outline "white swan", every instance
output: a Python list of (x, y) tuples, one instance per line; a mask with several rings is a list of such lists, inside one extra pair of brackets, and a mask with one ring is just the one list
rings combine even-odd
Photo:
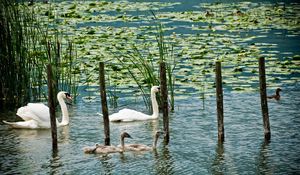
[(154, 137), (154, 139), (152, 145), (153, 146), (149, 146), (141, 144), (130, 144), (122, 145), (120, 146), (124, 149), (122, 150), (135, 151), (148, 151), (155, 150), (157, 147), (157, 142), (159, 137), (163, 134), (165, 133), (161, 131), (156, 131)]
[(124, 152), (124, 147), (125, 143), (124, 142), (125, 138), (131, 138), (131, 136), (126, 132), (122, 132), (120, 138), (120, 142), (121, 146), (117, 147), (115, 146), (111, 146), (96, 144), (95, 146), (89, 147), (84, 147), (83, 149), (84, 153), (89, 154), (95, 153), (100, 154), (104, 154), (115, 153), (119, 152), (120, 153)]
[(109, 120), (112, 122), (124, 122), (135, 121), (144, 120), (157, 119), (159, 115), (158, 103), (157, 102), (156, 97), (156, 93), (159, 92), (160, 88), (159, 86), (153, 86), (151, 89), (151, 97), (153, 113), (152, 115), (148, 115), (131, 109), (127, 109), (127, 108), (121, 110), (117, 113), (115, 113), (109, 116)]
[[(45, 128), (51, 128), (50, 117), (49, 108), (45, 105), (42, 103), (28, 103), (27, 106), (21, 107), (18, 109), (16, 115), (17, 115), (23, 119), (24, 121), (16, 122), (12, 122), (2, 121), (5, 123), (9, 125), (14, 128), (34, 129)], [(72, 99), (69, 93), (62, 91), (57, 94), (57, 98), (61, 108), (62, 112), (62, 122), (58, 122), (57, 118), (56, 121), (58, 127), (68, 125), (69, 123), (69, 116), (66, 104), (64, 100), (65, 99)]]

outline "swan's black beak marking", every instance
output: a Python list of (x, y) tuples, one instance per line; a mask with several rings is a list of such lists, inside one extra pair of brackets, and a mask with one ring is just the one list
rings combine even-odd
[(67, 97), (65, 98), (69, 100), (66, 102), (67, 103), (65, 104), (72, 105), (72, 98), (70, 94), (69, 93), (65, 93), (66, 96)]
[(69, 93), (65, 93), (67, 99), (72, 99), (71, 95)]

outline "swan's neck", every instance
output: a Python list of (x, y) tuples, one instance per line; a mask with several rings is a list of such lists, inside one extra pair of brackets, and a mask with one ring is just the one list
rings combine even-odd
[(60, 96), (58, 99), (58, 103), (59, 102), (62, 112), (62, 119), (61, 123), (58, 123), (59, 126), (64, 126), (69, 124), (69, 116), (66, 103), (65, 102)]
[(152, 117), (154, 118), (158, 118), (159, 113), (158, 104), (156, 99), (156, 95), (155, 92), (151, 92), (152, 109), (153, 111)]
[(125, 150), (125, 149), (124, 136), (123, 138), (122, 136), (120, 140), (121, 144), (121, 152), (124, 152)]
[(276, 91), (276, 95), (279, 96), (280, 94), (280, 92), (278, 91)]

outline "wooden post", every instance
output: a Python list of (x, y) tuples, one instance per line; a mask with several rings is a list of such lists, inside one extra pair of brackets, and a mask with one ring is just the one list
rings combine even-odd
[(54, 92), (53, 79), (52, 67), (51, 64), (49, 64), (47, 65), (47, 69), (48, 87), (48, 102), (50, 117), (51, 126), (52, 142), (52, 147), (53, 151), (57, 151), (58, 148), (57, 143), (57, 128), (56, 123), (55, 108), (53, 92)]
[(161, 83), (160, 87), (161, 91), (161, 100), (162, 104), (163, 118), (163, 123), (165, 135), (164, 140), (164, 142), (167, 146), (169, 142), (169, 125), (168, 108), (168, 91), (167, 87), (166, 72), (166, 67), (165, 62), (161, 62), (160, 65), (160, 79)]
[(106, 93), (105, 84), (105, 78), (104, 63), (102, 62), (100, 62), (99, 67), (100, 86), (101, 102), (102, 106), (102, 110), (104, 125), (104, 129), (105, 139), (104, 141), (105, 145), (110, 145), (110, 134), (109, 121), (109, 117), (107, 103)]
[(216, 93), (217, 111), (218, 129), (218, 141), (220, 142), (224, 142), (224, 125), (223, 120), (224, 122), (223, 107), (223, 97), (222, 80), (221, 67), (221, 63), (222, 62), (218, 61), (216, 63)]
[(265, 59), (264, 57), (260, 57), (259, 60), (259, 73), (260, 87), (261, 105), (263, 119), (264, 133), (265, 140), (269, 141), (271, 139), (271, 135), (269, 119), (268, 108), (267, 98), (266, 87), (265, 67)]

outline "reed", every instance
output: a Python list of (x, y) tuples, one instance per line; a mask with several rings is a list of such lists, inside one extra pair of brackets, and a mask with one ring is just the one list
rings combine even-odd
[[(129, 54), (129, 56), (125, 56), (128, 58), (123, 60), (118, 58), (119, 62), (126, 66), (127, 71), (128, 70), (129, 74), (137, 85), (140, 90), (142, 94), (143, 100), (145, 104), (148, 109), (151, 109), (151, 102), (149, 94), (151, 87), (159, 84), (158, 72), (155, 68), (154, 63), (155, 61), (153, 56), (148, 52), (148, 56), (144, 56), (144, 53), (137, 48), (136, 45), (132, 45), (132, 49), (133, 53)], [(130, 64), (127, 63), (129, 62)]]
[(46, 66), (49, 62), (53, 66), (56, 83), (55, 93), (58, 89), (67, 90), (72, 93), (78, 89), (74, 74), (74, 61), (76, 57), (73, 44), (69, 42), (63, 45), (62, 34), (58, 32), (54, 33), (49, 31), (49, 21), (40, 19), (37, 19), (34, 8), (25, 4), (17, 2), (13, 0), (0, 0), (0, 27), (2, 30), (0, 34), (0, 58), (1, 62), (0, 69), (0, 110), (7, 109), (13, 109), (22, 105), (30, 101), (39, 101), (47, 97), (45, 89), (47, 80), (46, 79)]
[[(167, 82), (169, 89), (170, 93), (170, 98), (171, 110), (174, 110), (174, 88), (175, 84), (174, 71), (176, 67), (176, 60), (174, 54), (173, 45), (165, 41), (165, 38), (162, 24), (157, 22), (156, 26), (157, 32), (155, 35), (156, 39), (157, 40), (149, 42), (156, 42), (157, 46), (158, 55), (152, 54), (149, 50), (145, 43), (145, 48), (141, 48), (136, 46), (138, 44), (133, 44), (131, 47), (131, 52), (126, 52), (128, 53), (122, 55), (122, 60), (117, 55), (117, 58), (122, 65), (127, 69), (129, 74), (134, 81), (136, 83), (142, 94), (143, 100), (148, 109), (151, 109), (151, 102), (149, 94), (150, 90), (152, 86), (160, 84), (159, 77), (159, 62), (166, 62), (167, 74)], [(158, 104), (160, 101), (158, 98)]]
[(12, 1), (6, 0), (1, 0), (0, 7), (0, 25), (1, 30), (0, 37), (1, 47), (0, 45), (1, 51), (0, 55), (1, 63), (0, 70), (1, 74), (0, 97), (1, 105), (2, 110), (6, 108), (13, 108), (21, 104), (29, 99), (30, 95), (29, 86), (30, 76), (28, 76), (27, 72), (30, 68), (29, 64), (32, 60), (27, 59), (28, 57), (28, 51), (25, 46), (29, 44), (30, 40), (26, 35), (29, 32), (26, 28), (27, 21), (32, 16), (26, 15), (26, 11), (22, 10), (20, 6), (15, 5)]
[[(175, 102), (174, 97), (175, 94), (174, 91), (175, 82), (174, 71), (176, 67), (176, 60), (174, 56), (174, 45), (171, 43), (166, 42), (165, 39), (164, 35), (163, 26), (160, 22), (157, 22), (156, 29), (157, 29), (156, 40), (158, 45), (160, 62), (164, 62), (166, 63), (167, 75), (167, 83), (168, 89), (170, 93), (170, 101), (171, 111), (175, 110), (174, 109)], [(153, 11), (152, 13), (156, 21), (158, 21)]]
[(112, 108), (117, 108), (118, 106), (118, 99), (119, 97), (117, 93), (117, 87), (115, 83), (114, 85), (110, 78), (109, 73), (108, 75), (108, 86), (111, 87), (107, 89), (107, 93), (108, 91), (107, 95), (110, 106), (114, 107)]

